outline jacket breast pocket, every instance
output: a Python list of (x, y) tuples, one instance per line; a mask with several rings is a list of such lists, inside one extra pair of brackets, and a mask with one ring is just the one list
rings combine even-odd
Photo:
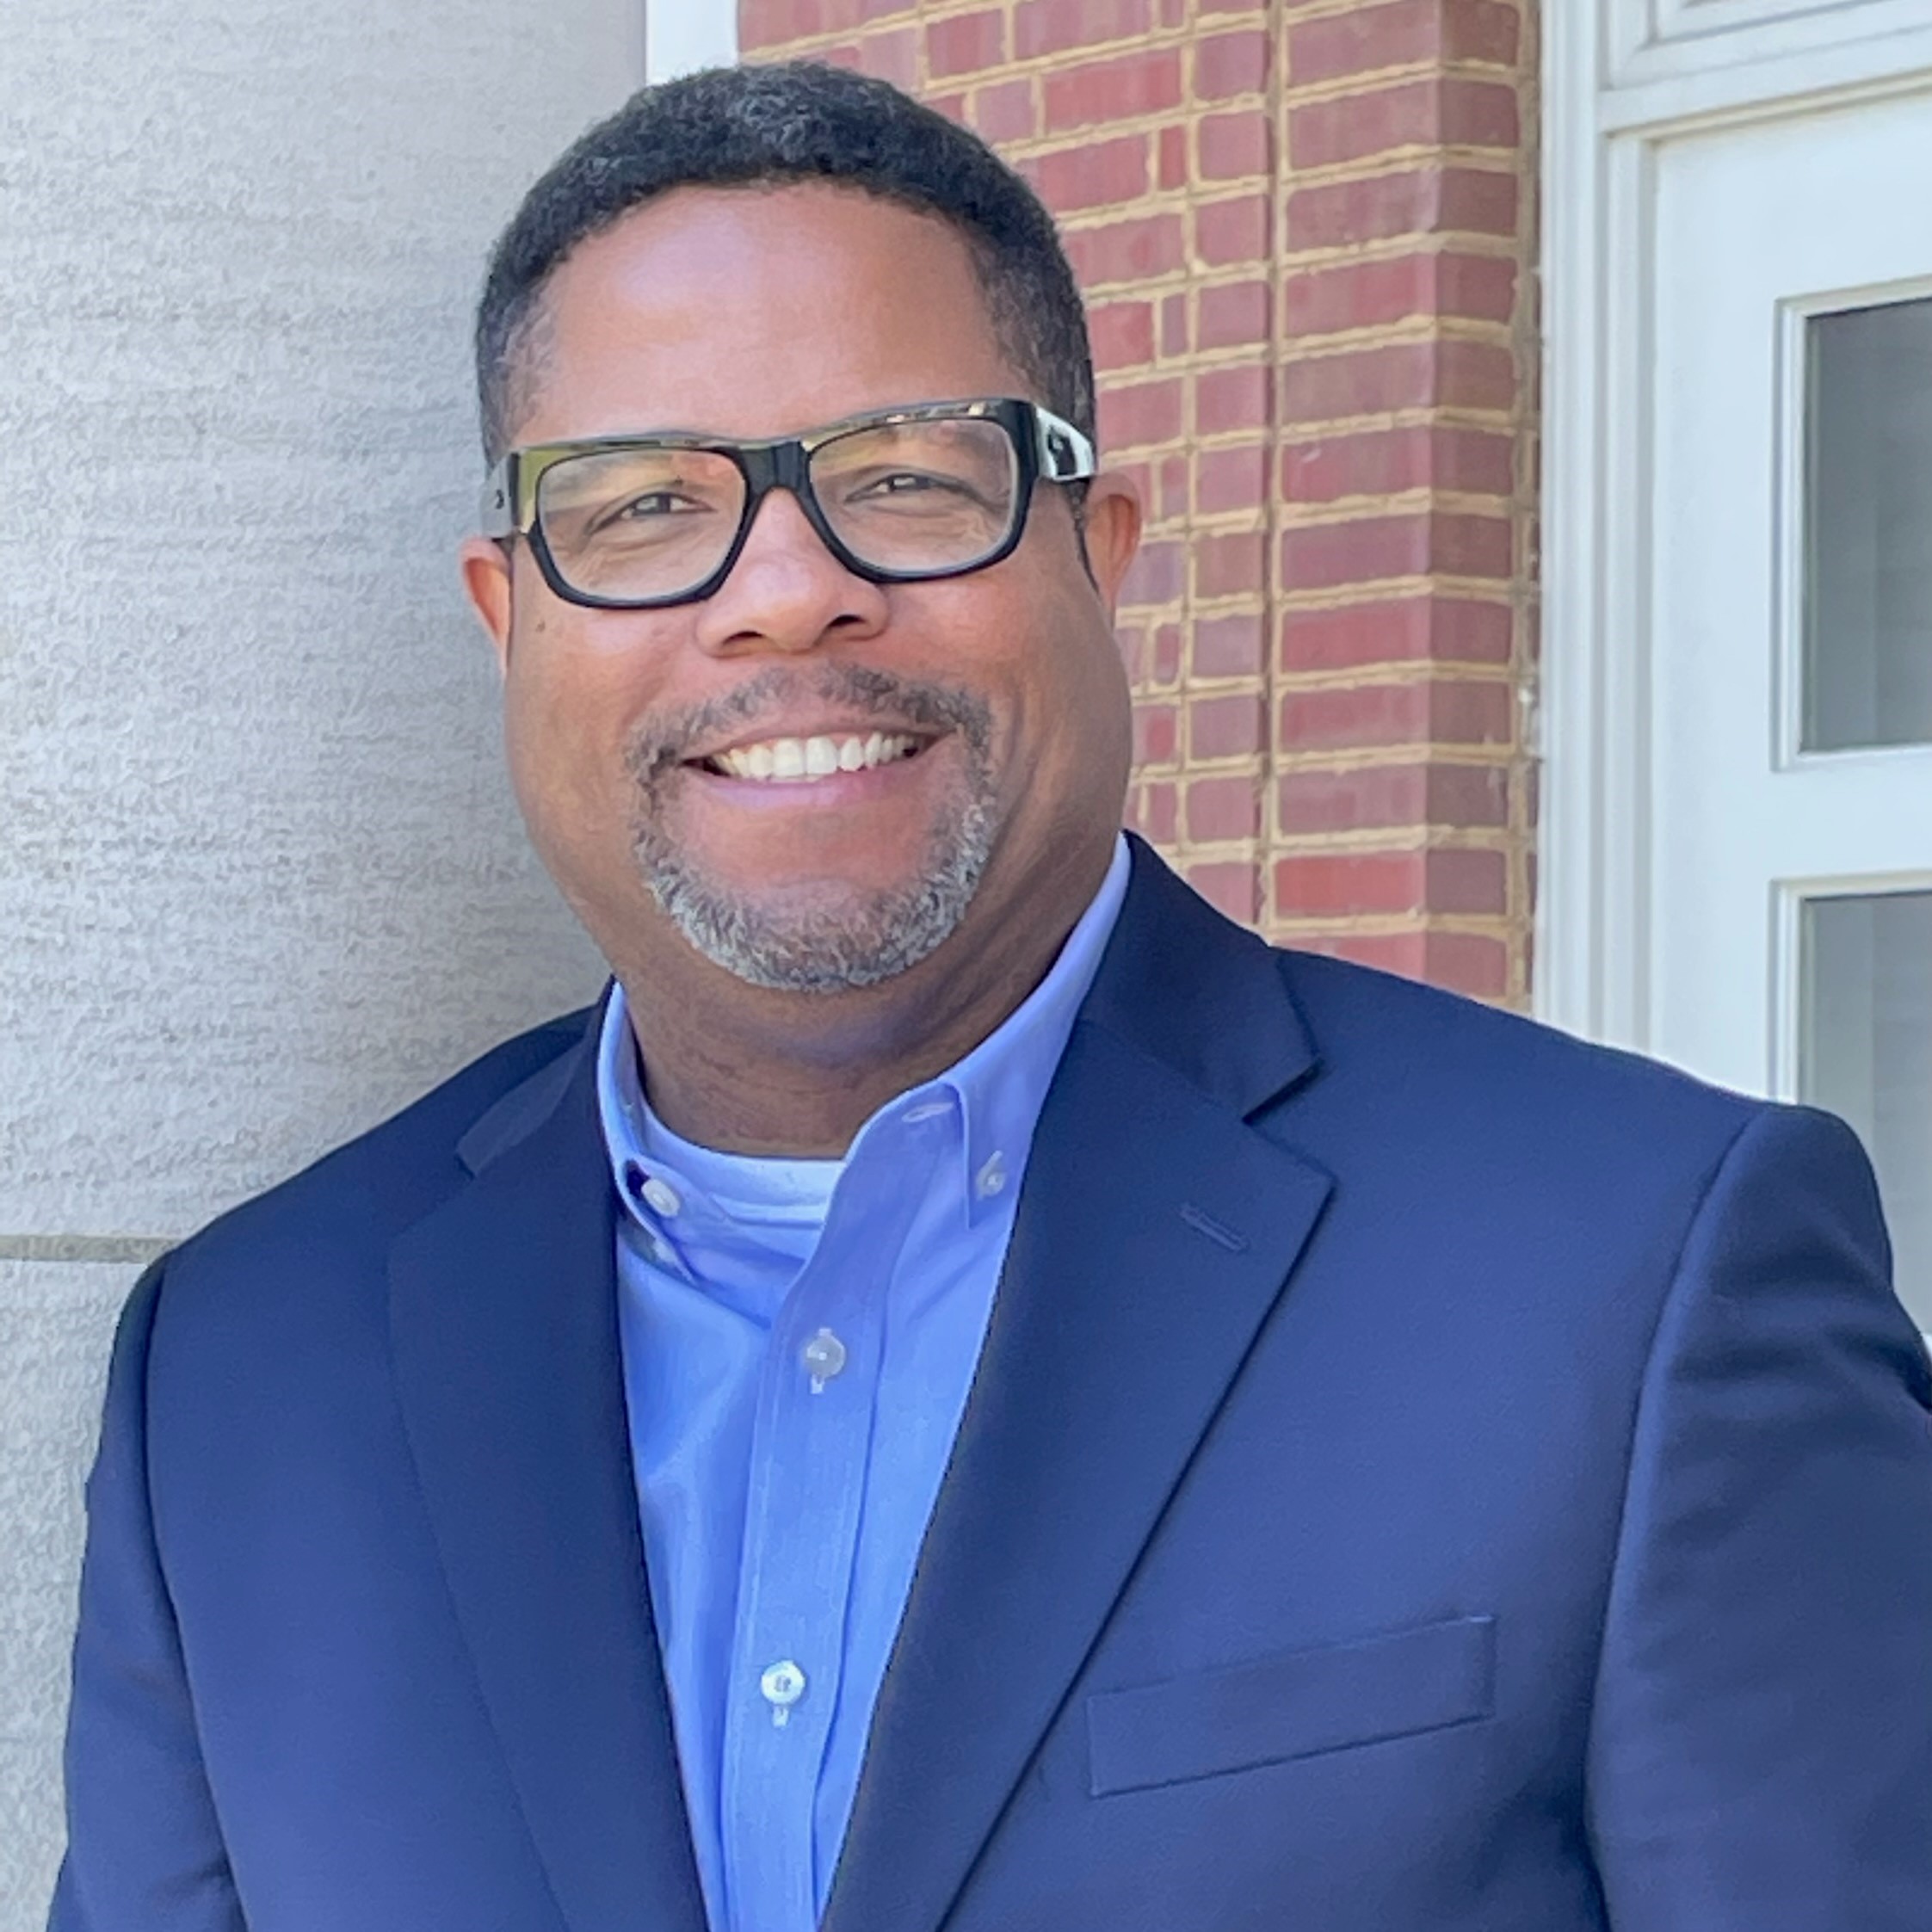
[(1284, 1652), (1256, 1661), (1164, 1682), (1093, 1694), (1086, 1701), (1091, 1793), (1096, 1797), (1216, 1775), (1452, 1726), (1486, 1718), (1494, 1711), (1494, 1619), (1478, 1615), (1358, 1640)]

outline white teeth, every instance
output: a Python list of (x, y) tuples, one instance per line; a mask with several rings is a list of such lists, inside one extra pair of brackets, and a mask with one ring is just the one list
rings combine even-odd
[(806, 738), (780, 738), (716, 754), (709, 762), (729, 776), (756, 780), (813, 780), (839, 773), (869, 768), (910, 756), (918, 747), (918, 741), (910, 736), (875, 731), (866, 737), (814, 735)]

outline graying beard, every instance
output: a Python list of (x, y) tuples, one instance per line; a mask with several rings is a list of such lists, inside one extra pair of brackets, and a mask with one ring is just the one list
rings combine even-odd
[(723, 697), (643, 731), (630, 748), (629, 766), (641, 799), (632, 845), (639, 872), (659, 906), (697, 952), (750, 985), (778, 991), (824, 992), (872, 986), (903, 972), (930, 954), (958, 927), (984, 875), (996, 837), (989, 759), (991, 723), (983, 702), (944, 688), (851, 665), (825, 665), (812, 681), (820, 696), (892, 713), (907, 723), (958, 732), (966, 754), (966, 801), (938, 827), (922, 876), (904, 890), (882, 893), (854, 911), (810, 914), (791, 920), (719, 888), (661, 835), (651, 793), (671, 775), (688, 745), (751, 716), (799, 679), (775, 667)]
[(750, 985), (781, 991), (827, 992), (875, 985), (909, 969), (935, 951), (959, 925), (984, 875), (992, 845), (991, 812), (976, 799), (949, 827), (925, 874), (904, 891), (879, 894), (855, 914), (820, 914), (787, 923), (735, 896), (717, 890), (671, 853), (648, 853), (641, 839), (638, 853), (647, 883), (657, 903), (689, 943), (704, 956)]

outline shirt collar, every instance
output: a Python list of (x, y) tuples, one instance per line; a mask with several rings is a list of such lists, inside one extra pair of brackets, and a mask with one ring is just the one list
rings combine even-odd
[[(1119, 836), (1103, 882), (1039, 985), (995, 1031), (941, 1075), (895, 1097), (867, 1120), (847, 1157), (848, 1165), (887, 1123), (935, 1104), (957, 1105), (961, 1120), (960, 1187), (969, 1225), (1010, 1205), (1023, 1172), (1040, 1112), (1125, 899), (1131, 865), (1126, 838)], [(603, 1015), (598, 1048), (598, 1103), (606, 1145), (620, 1200), (647, 1227), (654, 1225), (645, 1207), (623, 1182), (627, 1168), (648, 1164), (644, 1150), (650, 1115), (622, 986), (614, 984)]]

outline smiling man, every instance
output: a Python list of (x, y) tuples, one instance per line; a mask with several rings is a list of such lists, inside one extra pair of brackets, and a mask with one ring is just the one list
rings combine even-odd
[(478, 326), (489, 486), (462, 571), (503, 669), (509, 765), (534, 843), (614, 974), (600, 1006), (509, 1043), (377, 1131), (194, 1237), (149, 1271), (121, 1322), (90, 1505), (55, 1932), (1922, 1932), (1932, 1915), (1932, 1370), (1891, 1288), (1872, 1178), (1849, 1133), (1825, 1116), (1746, 1101), (1418, 986), (1266, 947), (1220, 918), (1118, 828), (1129, 762), (1128, 694), (1109, 620), (1139, 531), (1132, 491), (1097, 464), (1083, 318), (1052, 225), (1026, 187), (974, 139), (880, 83), (809, 66), (701, 74), (640, 95), (537, 184), (498, 247)]

